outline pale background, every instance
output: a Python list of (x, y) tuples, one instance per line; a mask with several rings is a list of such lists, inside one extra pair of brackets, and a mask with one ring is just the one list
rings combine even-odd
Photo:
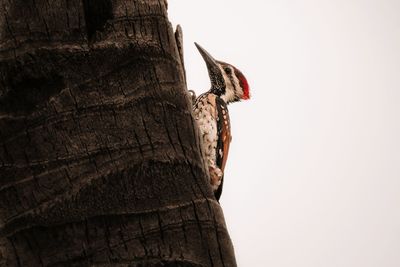
[(225, 183), (221, 201), (229, 231), (234, 244), (238, 265), (242, 267), (400, 267), (400, 0), (240, 0), (205, 0), (199, 1), (169, 0), (169, 17), (173, 24), (181, 24), (184, 32), (185, 56), (189, 87), (199, 93), (208, 90), (209, 82), (205, 65), (192, 42), (197, 41), (216, 58), (236, 65), (246, 76), (251, 86), (252, 100), (229, 105), (233, 130), (233, 139), (225, 177)]

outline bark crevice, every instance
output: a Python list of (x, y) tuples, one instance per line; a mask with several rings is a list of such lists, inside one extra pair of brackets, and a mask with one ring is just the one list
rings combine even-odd
[(111, 0), (83, 0), (84, 11), (85, 17), (85, 22), (87, 31), (88, 39), (91, 40), (93, 39), (98, 31), (101, 32), (106, 24), (108, 20), (113, 19), (113, 8)]

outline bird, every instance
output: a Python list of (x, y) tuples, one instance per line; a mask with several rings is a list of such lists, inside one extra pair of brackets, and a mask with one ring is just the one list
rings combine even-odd
[(250, 99), (250, 89), (247, 80), (241, 71), (232, 65), (215, 59), (202, 47), (196, 43), (195, 44), (207, 66), (209, 76), (211, 83), (211, 88), (206, 92), (198, 96), (193, 103), (193, 114), (199, 128), (203, 146), (204, 155), (210, 176), (210, 183), (216, 200), (219, 201), (222, 191), (224, 176), (224, 171), (228, 156), (230, 143), (232, 139), (230, 121), (228, 108), (228, 104)]

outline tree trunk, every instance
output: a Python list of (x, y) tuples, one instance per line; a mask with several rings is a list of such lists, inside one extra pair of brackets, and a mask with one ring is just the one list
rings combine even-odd
[(208, 182), (207, 172), (201, 154), (200, 141), (191, 113), (191, 106), (186, 92), (183, 66), (171, 26), (168, 20), (165, 0), (0, 0), (0, 235), (0, 266), (236, 266), (231, 242), (227, 232), (221, 208), (214, 198)]

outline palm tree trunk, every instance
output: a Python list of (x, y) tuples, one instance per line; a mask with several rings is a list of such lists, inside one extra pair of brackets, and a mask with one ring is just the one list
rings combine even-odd
[(236, 266), (232, 245), (226, 229), (222, 211), (212, 194), (202, 156), (197, 130), (190, 112), (191, 106), (186, 92), (183, 66), (171, 26), (168, 20), (166, 0), (0, 0), (0, 266)]

